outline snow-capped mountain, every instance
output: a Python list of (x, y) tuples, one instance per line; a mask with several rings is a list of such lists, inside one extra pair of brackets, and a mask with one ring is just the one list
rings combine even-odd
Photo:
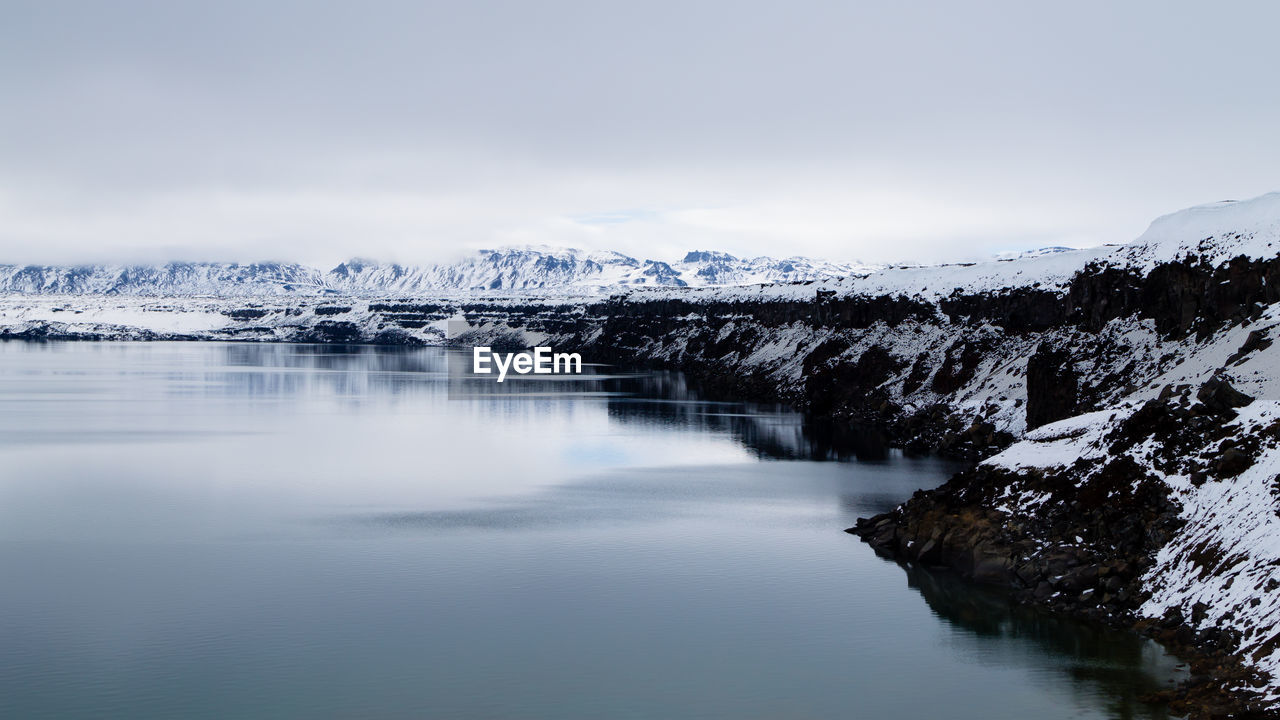
[(613, 251), (587, 252), (571, 248), (526, 247), (482, 251), (459, 262), (445, 265), (408, 266), (355, 259), (341, 264), (325, 275), (328, 288), (355, 295), (456, 293), (474, 291), (532, 292), (556, 294), (562, 292), (605, 292), (633, 286), (682, 287), (716, 286), (832, 279), (866, 274), (876, 268), (860, 264), (843, 264), (796, 257), (779, 260), (767, 257), (742, 259), (720, 251), (692, 251), (679, 261), (642, 260)]
[(356, 259), (337, 265), (327, 276), (331, 287), (346, 293), (361, 295), (390, 293), (409, 294), (455, 293), (472, 291), (549, 292), (560, 290), (587, 290), (617, 285), (624, 282), (647, 263), (617, 252), (586, 252), (570, 248), (529, 247), (481, 251), (455, 263), (423, 266), (411, 266)]
[(740, 259), (726, 253), (710, 251), (695, 251), (688, 254), (676, 265), (689, 285), (717, 286), (827, 279), (835, 277), (862, 276), (875, 269), (869, 266), (845, 266), (835, 267), (831, 264), (800, 257), (795, 257), (779, 260), (767, 257)]
[(1015, 259), (1053, 255), (1061, 253), (1072, 252), (1075, 248), (1060, 246), (1049, 246), (1030, 250), (1016, 251), (1007, 251), (996, 254), (995, 258), (999, 260), (1011, 260)]
[(675, 262), (638, 259), (613, 251), (591, 252), (570, 248), (528, 247), (481, 251), (455, 263), (418, 266), (353, 259), (326, 271), (294, 263), (169, 263), (161, 265), (0, 266), (0, 292), (28, 294), (104, 294), (154, 296), (212, 296), (235, 297), (293, 295), (453, 295), (477, 292), (560, 294), (597, 294), (632, 286), (695, 287), (832, 279), (864, 274), (875, 269), (869, 265), (836, 263), (795, 257), (780, 260), (766, 257), (743, 259), (722, 252), (696, 251)]
[(263, 296), (319, 293), (325, 286), (324, 273), (303, 265), (284, 263), (174, 263), (159, 265), (128, 265), (34, 266), (0, 265), (0, 292), (28, 294), (104, 294), (173, 296), (190, 295)]

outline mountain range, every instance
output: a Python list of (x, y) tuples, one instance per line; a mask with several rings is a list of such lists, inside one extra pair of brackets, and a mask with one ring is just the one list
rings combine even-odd
[(389, 295), (450, 296), (477, 292), (559, 294), (598, 294), (629, 287), (697, 287), (822, 280), (864, 275), (877, 268), (857, 263), (839, 263), (796, 257), (777, 259), (768, 257), (742, 258), (716, 251), (691, 251), (678, 261), (641, 260), (615, 251), (585, 251), (572, 248), (525, 247), (481, 251), (452, 264), (405, 265), (353, 258), (327, 271), (297, 263), (258, 263), (174, 262), (150, 265), (0, 265), (0, 292), (24, 294), (97, 294), (151, 296), (208, 296), (231, 297), (297, 295), (385, 296)]

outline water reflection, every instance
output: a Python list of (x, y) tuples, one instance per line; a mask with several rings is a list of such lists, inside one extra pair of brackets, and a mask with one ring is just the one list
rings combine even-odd
[(467, 402), (482, 400), (484, 406), (503, 413), (514, 403), (538, 403), (540, 410), (551, 411), (582, 396), (604, 398), (610, 419), (620, 423), (730, 436), (761, 458), (799, 460), (886, 460), (891, 452), (879, 430), (795, 414), (780, 407), (708, 401), (680, 373), (664, 371), (634, 373), (607, 366), (586, 364), (582, 376), (545, 377), (509, 375), (504, 383), (470, 374), (470, 354), (462, 350), (431, 348), (383, 348), (364, 346), (221, 343), (213, 361), (185, 391), (262, 397), (287, 396), (320, 389), (339, 397), (359, 398), (374, 393), (388, 395), (447, 392), (449, 398)]
[(911, 569), (907, 578), (842, 531), (856, 518), (892, 508), (917, 488), (945, 481), (952, 464), (888, 451), (876, 433), (823, 424), (777, 407), (707, 401), (677, 373), (633, 373), (592, 365), (582, 379), (459, 382), (454, 354), (440, 349), (236, 344), (0, 344), (0, 577), (0, 688), (0, 716), (9, 717), (464, 717), (802, 717), (1095, 718), (1160, 717), (1136, 698), (1163, 678), (1167, 660), (1136, 640), (1049, 618), (1028, 616), (974, 589)]
[(611, 399), (609, 405), (610, 416), (622, 422), (682, 427), (692, 431), (729, 434), (763, 458), (799, 460), (858, 460), (866, 462), (888, 459), (890, 451), (883, 434), (876, 430), (788, 412), (776, 407), (705, 401), (676, 373), (657, 372), (631, 381), (631, 394), (639, 398), (658, 398), (647, 402), (624, 396)]
[[(1147, 696), (1168, 688), (1185, 673), (1176, 659), (1165, 654), (1154, 641), (1137, 635), (1064, 618), (1012, 602), (1008, 596), (992, 589), (977, 587), (945, 571), (933, 570), (909, 563), (901, 564), (906, 573), (908, 586), (918, 591), (937, 616), (961, 631), (972, 647), (970, 655), (981, 663), (1006, 664), (1026, 654), (1038, 655), (1058, 666), (1077, 694), (1095, 697), (1101, 687), (1109, 716), (1122, 719), (1141, 718), (1160, 720), (1170, 717), (1165, 709), (1148, 701)], [(991, 653), (992, 641), (998, 641), (1004, 649), (1001, 653)]]

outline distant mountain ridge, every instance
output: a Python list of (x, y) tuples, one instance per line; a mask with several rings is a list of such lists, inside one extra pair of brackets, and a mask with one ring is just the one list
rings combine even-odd
[(693, 251), (677, 262), (642, 260), (613, 251), (584, 251), (572, 248), (524, 247), (481, 251), (453, 264), (405, 265), (355, 258), (326, 271), (296, 263), (253, 263), (175, 262), (151, 265), (0, 265), (0, 292), (22, 294), (92, 294), (154, 296), (215, 296), (234, 297), (294, 295), (457, 295), (480, 291), (549, 294), (596, 294), (634, 286), (697, 287), (819, 280), (864, 275), (878, 268), (858, 263), (838, 263), (799, 257), (780, 259), (761, 257), (747, 259), (716, 251)]

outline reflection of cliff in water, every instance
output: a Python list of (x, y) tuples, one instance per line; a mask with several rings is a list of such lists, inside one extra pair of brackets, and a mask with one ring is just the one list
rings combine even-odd
[[(1111, 717), (1163, 719), (1171, 717), (1165, 708), (1142, 700), (1146, 695), (1169, 688), (1173, 680), (1182, 674), (1175, 662), (1153, 641), (1135, 634), (1095, 626), (1013, 603), (1006, 595), (969, 583), (948, 573), (904, 563), (909, 587), (917, 589), (935, 615), (963, 633), (960, 637), (974, 645), (972, 655), (976, 661), (1009, 665), (1013, 660), (1031, 667), (1052, 669), (1068, 676), (1074, 691), (1104, 705)], [(989, 652), (992, 643), (1002, 643), (1001, 652)], [(1023, 649), (1024, 657), (1017, 657), (1017, 648)]]
[(200, 373), (202, 391), (265, 397), (296, 393), (319, 385), (337, 397), (362, 397), (379, 393), (403, 395), (439, 392), (470, 400), (489, 398), (494, 409), (506, 409), (510, 403), (534, 403), (540, 412), (554, 413), (558, 400), (587, 397), (601, 398), (612, 421), (712, 433), (730, 437), (762, 457), (778, 459), (883, 461), (889, 454), (882, 435), (874, 429), (806, 417), (782, 407), (706, 400), (679, 372), (662, 371), (634, 374), (618, 368), (587, 365), (580, 376), (508, 376), (504, 383), (496, 383), (495, 377), (470, 374), (470, 352), (432, 348), (254, 343), (226, 343), (217, 364), (191, 370)]
[(406, 391), (433, 391), (432, 386), (446, 378), (446, 360), (443, 353), (415, 348), (345, 345), (315, 345), (268, 343), (225, 343), (217, 361), (205, 367), (183, 367), (182, 371), (199, 372), (202, 392), (259, 398), (289, 395), (318, 389), (335, 396), (357, 398), (379, 393), (402, 393)]
[(227, 343), (222, 345), (222, 361), (227, 365), (260, 368), (280, 367), (287, 368), (333, 370), (337, 371), (364, 370), (383, 372), (443, 372), (444, 356), (438, 351), (423, 352), (421, 348), (389, 346), (262, 343)]
[(730, 436), (763, 457), (779, 459), (832, 460), (882, 460), (888, 457), (888, 448), (883, 435), (871, 428), (861, 428), (805, 416), (780, 407), (705, 400), (687, 381), (682, 374), (674, 372), (655, 372), (617, 382), (618, 394), (609, 396), (609, 418), (622, 422), (684, 428)]

